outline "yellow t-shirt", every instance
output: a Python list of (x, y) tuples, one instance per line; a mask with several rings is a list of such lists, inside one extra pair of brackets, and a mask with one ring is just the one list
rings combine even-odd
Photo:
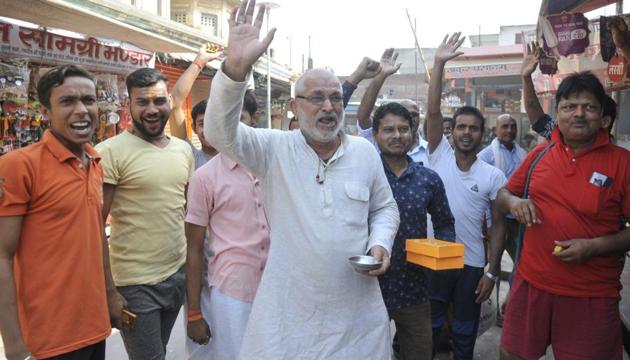
[(110, 212), (111, 235), (109, 240), (111, 269), (116, 286), (121, 286), (159, 283), (174, 273), (186, 262), (186, 241), (184, 231), (185, 205), (185, 191), (187, 184), (195, 169), (193, 156), (189, 144), (179, 139), (171, 137), (167, 146), (162, 149), (126, 131), (97, 145), (96, 149), (100, 153), (105, 183), (116, 185), (114, 196)]

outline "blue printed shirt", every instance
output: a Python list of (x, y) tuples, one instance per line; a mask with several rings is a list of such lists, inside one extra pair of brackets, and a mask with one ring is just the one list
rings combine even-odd
[(427, 210), (431, 215), (435, 237), (442, 240), (455, 241), (454, 219), (449, 206), (443, 183), (437, 173), (413, 161), (407, 155), (408, 167), (399, 178), (391, 170), (383, 160), (386, 175), (399, 209), (400, 217), (400, 225), (393, 244), (391, 256), (391, 266), (387, 273), (379, 277), (379, 282), (387, 309), (396, 309), (419, 304), (428, 301), (427, 284), (430, 270), (406, 261), (405, 243), (408, 238), (427, 238)]

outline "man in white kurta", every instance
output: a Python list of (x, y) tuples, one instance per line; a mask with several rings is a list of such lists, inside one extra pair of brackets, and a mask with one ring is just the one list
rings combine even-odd
[[(325, 162), (308, 143), (302, 131), (284, 131), (249, 128), (238, 123), (247, 84), (247, 71), (268, 45), (258, 40), (259, 24), (249, 25), (242, 16), (249, 1), (244, 1), (237, 18), (235, 10), (230, 21), (230, 54), (214, 78), (204, 125), (204, 133), (209, 142), (220, 151), (251, 170), (261, 181), (265, 198), (264, 204), (271, 229), (271, 243), (268, 259), (253, 306), (240, 353), (239, 359), (390, 359), (390, 338), (389, 321), (376, 277), (356, 272), (348, 262), (350, 256), (371, 253), (376, 257), (374, 249), (382, 249), (388, 265), (392, 243), (399, 223), (398, 211), (377, 152), (367, 140), (337, 132), (333, 138), (339, 145)], [(337, 79), (333, 94), (325, 94), (324, 108), (340, 100), (341, 87)], [(256, 31), (254, 44), (242, 44), (243, 27), (248, 31)], [(299, 113), (318, 99), (302, 97), (295, 110)], [(236, 59), (245, 49), (258, 52), (248, 59)], [(308, 86), (296, 86), (296, 94), (301, 91), (310, 96)], [(250, 61), (237, 72), (233, 64)], [(315, 82), (322, 70), (310, 74)], [(332, 123), (336, 117), (331, 112), (326, 119)], [(335, 121), (343, 121), (343, 106), (340, 107), (341, 118)], [(241, 34), (236, 40), (233, 32)], [(329, 73), (323, 77), (335, 77)]]

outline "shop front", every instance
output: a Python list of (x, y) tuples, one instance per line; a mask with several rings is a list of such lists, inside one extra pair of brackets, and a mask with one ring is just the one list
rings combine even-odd
[(48, 125), (48, 119), (42, 116), (36, 94), (36, 85), (40, 76), (54, 66), (65, 64), (79, 65), (93, 73), (96, 79), (99, 123), (93, 139), (94, 144), (102, 141), (131, 126), (131, 117), (122, 105), (127, 95), (124, 78), (130, 72), (140, 68), (155, 66), (155, 54), (127, 43), (65, 31), (45, 28), (15, 20), (3, 18), (0, 23), (0, 155), (38, 141)]
[(517, 121), (518, 135), (517, 140), (524, 144), (523, 140), (529, 129), (529, 123), (521, 108), (522, 86), (519, 74), (522, 60), (522, 45), (513, 45), (491, 46), (469, 48), (463, 49), (464, 53), (460, 58), (454, 59), (444, 71), (444, 78), (448, 80), (445, 95), (442, 100), (443, 114), (450, 115), (458, 108), (464, 105), (470, 105), (478, 108), (486, 118), (486, 127), (484, 143), (489, 143), (494, 135), (492, 129), (496, 123), (496, 119), (502, 114), (509, 114)]

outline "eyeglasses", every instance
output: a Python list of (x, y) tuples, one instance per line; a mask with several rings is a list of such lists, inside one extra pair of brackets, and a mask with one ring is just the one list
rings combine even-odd
[(342, 103), (343, 99), (342, 95), (338, 94), (332, 94), (334, 95), (326, 96), (322, 95), (306, 96), (297, 95), (296, 98), (308, 100), (307, 101), (314, 105), (319, 106), (323, 105), (327, 98), (331, 103), (333, 105), (338, 105)]

